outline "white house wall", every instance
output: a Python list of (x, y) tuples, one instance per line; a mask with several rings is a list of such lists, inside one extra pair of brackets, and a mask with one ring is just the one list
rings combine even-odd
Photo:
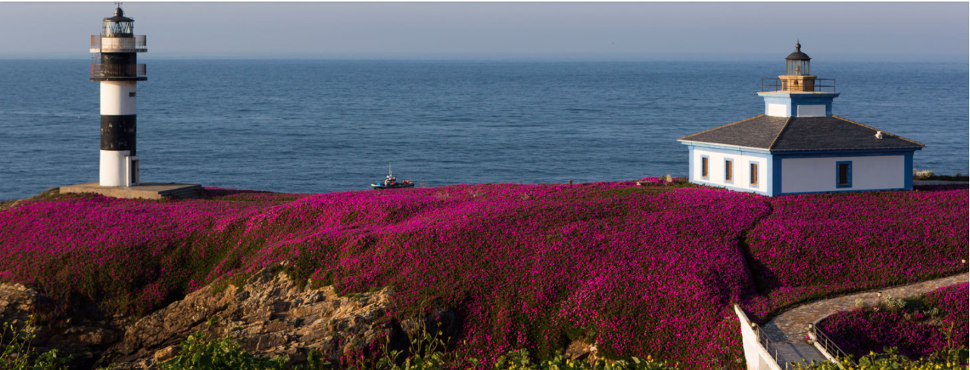
[[(770, 164), (767, 153), (760, 153), (737, 150), (726, 150), (709, 148), (693, 147), (691, 160), (692, 164), (690, 177), (692, 182), (699, 184), (728, 188), (735, 190), (767, 194), (770, 179), (768, 168)], [(756, 186), (750, 185), (750, 172), (749, 167), (752, 162), (758, 164), (758, 182)], [(733, 181), (725, 181), (725, 163), (728, 159), (733, 160)], [(707, 178), (702, 177), (702, 156), (707, 156), (709, 161), (709, 174)]]
[[(796, 193), (887, 189), (900, 189), (905, 188), (905, 155), (892, 155), (890, 156), (833, 157), (815, 158), (782, 158), (781, 163), (781, 193)], [(836, 187), (837, 162), (851, 161), (851, 187), (845, 188)]]

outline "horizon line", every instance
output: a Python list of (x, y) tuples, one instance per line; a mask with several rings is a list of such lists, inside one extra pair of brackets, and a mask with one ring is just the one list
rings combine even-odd
[[(143, 60), (324, 60), (347, 61), (450, 61), (527, 62), (720, 62), (772, 62), (784, 60), (776, 55), (743, 55), (714, 57), (703, 54), (687, 54), (681, 53), (659, 54), (654, 56), (632, 55), (590, 55), (585, 53), (569, 54), (549, 54), (535, 55), (510, 53), (506, 54), (484, 53), (443, 54), (431, 53), (420, 54), (382, 53), (356, 53), (315, 55), (311, 54), (233, 54), (196, 54), (184, 53), (146, 55)], [(815, 63), (838, 62), (885, 62), (962, 63), (970, 63), (970, 55), (942, 54), (933, 55), (891, 54), (841, 54), (812, 59)], [(25, 54), (0, 54), (0, 60), (81, 60), (90, 61), (90, 55), (86, 53), (46, 53), (33, 55)]]

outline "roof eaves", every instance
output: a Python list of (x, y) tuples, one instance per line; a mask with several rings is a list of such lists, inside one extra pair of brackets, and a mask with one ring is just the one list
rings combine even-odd
[(895, 137), (901, 140), (906, 141), (921, 147), (925, 147), (925, 145), (919, 142), (902, 137), (888, 132), (883, 130), (877, 129), (867, 125), (835, 115), (831, 116), (835, 118), (852, 124), (854, 124), (878, 132), (882, 132), (887, 135)]
[(890, 147), (886, 148), (836, 148), (814, 149), (788, 149), (778, 150), (774, 149), (770, 150), (773, 154), (780, 154), (798, 152), (824, 152), (841, 151), (849, 153), (856, 152), (896, 152), (910, 150), (921, 150), (921, 147)]
[(699, 141), (680, 139), (678, 139), (679, 142), (686, 143), (694, 143), (702, 145), (711, 146), (718, 146), (728, 148), (742, 149), (756, 151), (764, 152), (771, 151), (767, 148), (746, 146), (718, 143)]
[(713, 128), (703, 131), (692, 134), (679, 138), (678, 141), (687, 140), (691, 137), (695, 136), (714, 131), (720, 129), (738, 124), (758, 118), (763, 116), (766, 114), (759, 114), (759, 115), (751, 117), (731, 123)]

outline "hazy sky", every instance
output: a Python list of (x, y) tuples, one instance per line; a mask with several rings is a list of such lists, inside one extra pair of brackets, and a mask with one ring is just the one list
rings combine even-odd
[[(135, 33), (148, 35), (149, 54), (141, 58), (261, 58), (265, 57), (306, 58), (372, 58), (602, 60), (769, 59), (787, 56), (798, 37), (808, 55), (834, 60), (932, 60), (967, 61), (970, 5), (966, 2), (932, 3), (840, 3), (836, 2), (782, 3), (441, 3), (170, 3), (127, 2), (122, 5), (127, 15), (135, 19)], [(0, 3), (0, 58), (88, 58), (88, 35), (98, 33), (101, 19), (112, 15), (114, 3)]]

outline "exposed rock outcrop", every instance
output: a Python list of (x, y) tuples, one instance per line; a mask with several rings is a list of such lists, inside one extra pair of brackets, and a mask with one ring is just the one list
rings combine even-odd
[(104, 349), (121, 338), (121, 334), (110, 321), (83, 318), (79, 319), (71, 318), (48, 325), (38, 325), (32, 315), (45, 312), (50, 308), (50, 300), (35, 290), (20, 284), (0, 284), (0, 322), (12, 324), (21, 335), (32, 330), (36, 338), (31, 343), (36, 352), (45, 352), (51, 349), (57, 349), (63, 355), (73, 355), (75, 359), (75, 367), (83, 368), (91, 365)]
[(32, 311), (37, 305), (39, 294), (34, 290), (20, 284), (0, 284), (0, 320), (14, 324), (18, 327), (27, 322)]
[(580, 361), (595, 362), (598, 358), (597, 356), (598, 350), (595, 344), (590, 343), (588, 339), (576, 339), (571, 342), (566, 349), (564, 356), (568, 359), (575, 361)]
[(240, 288), (230, 285), (219, 292), (211, 285), (191, 293), (183, 299), (138, 320), (127, 329), (122, 340), (109, 348), (101, 359), (100, 365), (114, 364), (120, 368), (145, 368), (174, 357), (179, 350), (178, 345), (191, 333), (199, 330), (209, 332), (215, 336), (229, 335), (242, 343), (242, 347), (257, 354), (274, 356), (287, 355), (296, 363), (304, 361), (310, 350), (319, 351), (326, 358), (336, 359), (390, 334), (391, 324), (385, 313), (393, 292), (389, 287), (373, 292), (341, 297), (330, 286), (318, 289), (303, 288), (286, 275), (278, 273), (278, 265), (263, 270), (250, 278)]
[[(280, 271), (281, 266), (273, 266), (258, 272), (239, 287), (229, 285), (222, 290), (210, 285), (191, 293), (182, 299), (137, 320), (120, 318), (104, 321), (69, 320), (61, 329), (50, 327), (37, 328), (35, 343), (39, 351), (55, 348), (65, 354), (74, 354), (77, 360), (73, 365), (80, 368), (112, 365), (118, 369), (151, 368), (179, 354), (181, 344), (192, 332), (205, 331), (216, 337), (228, 335), (239, 340), (244, 349), (263, 356), (288, 356), (293, 364), (303, 363), (310, 351), (317, 351), (326, 359), (338, 359), (343, 355), (357, 353), (372, 343), (384, 343), (385, 338), (393, 338), (391, 348), (406, 349), (411, 335), (423, 335), (420, 329), (429, 324), (428, 318), (397, 321), (387, 314), (393, 294), (392, 288), (340, 297), (331, 286), (315, 289), (299, 284)], [(0, 321), (24, 323), (44, 298), (35, 291), (20, 285), (0, 285)], [(439, 309), (432, 312), (431, 325), (438, 319), (446, 332), (454, 332), (458, 326), (453, 312)]]

